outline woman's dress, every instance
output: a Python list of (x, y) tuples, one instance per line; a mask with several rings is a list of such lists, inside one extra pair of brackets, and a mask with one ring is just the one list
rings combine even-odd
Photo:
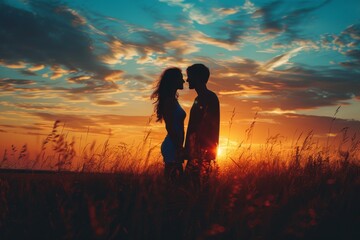
[[(173, 127), (177, 137), (179, 138), (179, 141), (183, 141), (184, 137), (184, 120), (186, 116), (185, 112), (181, 107), (177, 100), (176, 102), (173, 111)], [(176, 146), (175, 144), (168, 134), (165, 138), (161, 146), (161, 151), (165, 163), (173, 163), (177, 162), (176, 155)]]

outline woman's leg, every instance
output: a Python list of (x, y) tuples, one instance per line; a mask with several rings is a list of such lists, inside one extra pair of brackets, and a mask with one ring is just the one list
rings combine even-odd
[(164, 174), (166, 179), (170, 181), (172, 183), (178, 184), (181, 183), (183, 175), (183, 168), (182, 163), (165, 163)]

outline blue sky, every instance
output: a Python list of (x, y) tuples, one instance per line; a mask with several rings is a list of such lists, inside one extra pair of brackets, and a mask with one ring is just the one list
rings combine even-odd
[[(0, 133), (9, 136), (31, 135), (42, 136), (52, 122), (59, 119), (73, 132), (84, 132), (90, 127), (95, 134), (107, 134), (110, 127), (114, 133), (124, 137), (141, 135), (153, 108), (149, 98), (154, 83), (165, 68), (175, 66), (182, 68), (185, 75), (186, 67), (200, 61), (211, 68), (209, 88), (217, 93), (221, 102), (223, 129), (227, 129), (227, 125), (232, 109), (236, 108), (238, 121), (248, 123), (257, 111), (266, 128), (284, 129), (290, 118), (306, 119), (307, 128), (319, 129), (319, 135), (326, 134), (327, 127), (321, 127), (331, 119), (337, 107), (341, 106), (338, 116), (344, 125), (359, 129), (360, 110), (360, 2), (355, 0), (291, 1), (226, 1), (146, 0), (121, 1), (111, 0), (97, 1), (93, 0), (79, 1), (0, 0), (0, 111)], [(187, 89), (180, 92), (180, 102), (188, 112), (195, 94)], [(164, 135), (161, 125), (154, 124), (154, 138), (161, 139)]]

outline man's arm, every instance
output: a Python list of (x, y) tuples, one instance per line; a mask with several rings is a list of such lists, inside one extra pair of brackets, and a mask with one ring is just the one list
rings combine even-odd
[(204, 114), (204, 118), (202, 124), (202, 128), (200, 133), (202, 137), (202, 147), (206, 152), (205, 158), (211, 160), (216, 158), (217, 153), (217, 149), (219, 141), (219, 134), (220, 116), (220, 112), (219, 101), (216, 95), (213, 93), (209, 99), (208, 104), (206, 107), (206, 110)]

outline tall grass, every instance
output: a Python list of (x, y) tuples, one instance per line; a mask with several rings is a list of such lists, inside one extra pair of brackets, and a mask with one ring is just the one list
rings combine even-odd
[(99, 143), (95, 140), (87, 143), (88, 131), (84, 143), (80, 137), (80, 142), (77, 148), (74, 136), (69, 140), (68, 133), (64, 131), (65, 125), (59, 121), (55, 121), (51, 131), (42, 142), (39, 152), (35, 156), (31, 156), (27, 149), (27, 145), (23, 145), (20, 150), (16, 146), (12, 145), (10, 151), (6, 149), (0, 162), (0, 168), (21, 169), (62, 171), (87, 172), (110, 172), (114, 173), (119, 172), (143, 172), (153, 165), (161, 163), (159, 154), (153, 154), (154, 150), (159, 148), (159, 144), (152, 144), (150, 138), (151, 128), (147, 128), (144, 133), (144, 138), (140, 143), (134, 144), (129, 144), (121, 142), (116, 144), (111, 144), (110, 138), (111, 134), (110, 130), (108, 137), (103, 143)]
[[(358, 134), (349, 135), (349, 128), (342, 128), (336, 138), (330, 139), (323, 146), (314, 136), (314, 131), (298, 134), (290, 144), (280, 135), (269, 136), (263, 145), (255, 147), (252, 141), (257, 115), (245, 133), (243, 141), (227, 153), (227, 159), (218, 160), (220, 167), (211, 172), (208, 185), (195, 188), (185, 180), (179, 185), (174, 185), (164, 180), (160, 155), (152, 153), (160, 146), (151, 143), (151, 128), (146, 128), (142, 142), (136, 145), (130, 145), (123, 143), (112, 145), (109, 137), (104, 143), (87, 143), (87, 139), (76, 149), (74, 140), (69, 138), (63, 130), (64, 126), (59, 121), (55, 122), (51, 132), (42, 143), (40, 150), (34, 159), (30, 158), (26, 145), (18, 149), (14, 146), (4, 153), (1, 163), (2, 168), (17, 167), (35, 169), (50, 169), (59, 173), (36, 174), (0, 173), (0, 239), (23, 239), (27, 238), (40, 239), (360, 239), (360, 171), (359, 154), (360, 142)], [(329, 132), (335, 131), (331, 127)]]
[[(56, 120), (50, 132), (43, 141), (36, 155), (30, 154), (26, 144), (19, 148), (13, 145), (4, 151), (0, 164), (0, 168), (43, 169), (56, 171), (95, 172), (134, 172), (141, 173), (154, 167), (161, 168), (162, 160), (159, 153), (160, 143), (153, 144), (151, 138), (152, 129), (150, 125), (152, 120), (152, 115), (148, 121), (141, 142), (130, 144), (121, 142), (114, 144), (111, 140), (111, 129), (107, 138), (102, 144), (95, 141), (88, 142), (89, 128), (84, 142), (82, 136), (77, 144), (74, 137), (69, 137), (69, 132), (64, 130), (66, 124)], [(331, 122), (325, 144), (315, 137), (314, 130), (304, 133), (295, 134), (294, 138), (291, 142), (279, 134), (268, 136), (264, 143), (256, 146), (253, 143), (253, 135), (257, 119), (257, 112), (249, 126), (245, 131), (241, 141), (234, 147), (229, 146), (231, 130), (236, 113), (234, 108), (229, 121), (228, 138), (225, 148), (225, 155), (217, 161), (222, 165), (239, 168), (239, 164), (251, 164), (259, 162), (269, 162), (276, 165), (280, 164), (291, 165), (296, 168), (302, 167), (310, 161), (316, 161), (322, 164), (334, 164), (354, 162), (360, 160), (360, 133), (346, 127), (342, 128), (339, 132), (334, 132), (333, 127), (340, 106), (336, 111)]]

